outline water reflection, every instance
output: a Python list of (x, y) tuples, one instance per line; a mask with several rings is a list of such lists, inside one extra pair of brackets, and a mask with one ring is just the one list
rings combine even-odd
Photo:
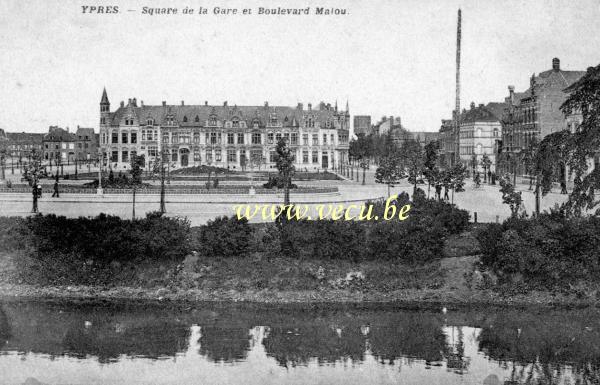
[(188, 382), (229, 383), (391, 383), (404, 382), (417, 384), (444, 383), (489, 384), (600, 384), (600, 320), (597, 310), (526, 312), (516, 310), (452, 311), (445, 315), (438, 311), (389, 309), (378, 310), (341, 307), (306, 308), (289, 306), (282, 308), (242, 305), (205, 305), (192, 308), (160, 305), (6, 302), (0, 306), (0, 372), (6, 373), (10, 383), (24, 383), (30, 373), (38, 372), (37, 380), (46, 383), (76, 382), (72, 377), (84, 383), (184, 383)]

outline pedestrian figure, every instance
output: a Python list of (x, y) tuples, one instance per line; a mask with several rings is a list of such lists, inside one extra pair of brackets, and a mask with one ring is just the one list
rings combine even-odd
[(448, 191), (448, 187), (445, 186), (444, 200), (448, 201), (449, 199)]
[(57, 181), (55, 181), (53, 190), (54, 190), (52, 197), (55, 197), (59, 198), (59, 186)]
[(38, 189), (36, 184), (33, 184), (32, 189), (33, 202), (32, 213), (37, 213), (38, 211)]
[(440, 185), (436, 185), (435, 187), (437, 199), (440, 200), (441, 200), (441, 194), (442, 186)]
[(561, 194), (568, 194), (567, 187), (566, 188), (566, 183), (563, 181), (561, 181)]
[(42, 186), (38, 184), (37, 187), (38, 194), (38, 198), (41, 198), (42, 196)]

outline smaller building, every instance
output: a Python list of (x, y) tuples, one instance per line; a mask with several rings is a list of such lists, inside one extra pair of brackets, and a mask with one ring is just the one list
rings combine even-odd
[(98, 155), (98, 134), (95, 134), (93, 128), (87, 128), (78, 126), (75, 135), (75, 158), (79, 161), (89, 161), (97, 159)]
[(57, 126), (50, 126), (47, 134), (43, 138), (43, 159), (58, 164), (67, 164), (74, 162), (76, 154), (75, 149), (76, 139), (76, 135), (69, 132), (68, 127), (66, 130)]
[(496, 172), (496, 156), (502, 136), (502, 126), (500, 120), (505, 107), (503, 103), (490, 103), (486, 106), (480, 104), (476, 108), (475, 103), (471, 103), (470, 109), (463, 112), (460, 117), (459, 154), (462, 163), (471, 167), (473, 156), (476, 157), (478, 165), (476, 171), (483, 171), (481, 164), (484, 155), (487, 155), (491, 162), (490, 171)]

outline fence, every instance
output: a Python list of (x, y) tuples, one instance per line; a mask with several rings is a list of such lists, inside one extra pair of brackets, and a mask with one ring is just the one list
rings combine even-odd
[[(166, 194), (238, 194), (249, 194), (250, 188), (248, 186), (236, 188), (176, 188), (170, 187), (165, 189)], [(338, 192), (337, 187), (318, 187), (310, 188), (303, 187), (290, 190), (290, 194), (325, 193), (334, 193)], [(58, 191), (62, 194), (97, 194), (97, 188), (90, 188), (70, 186), (61, 186)], [(21, 186), (8, 188), (4, 187), (0, 188), (0, 193), (32, 193), (31, 187)], [(104, 194), (132, 194), (133, 190), (129, 188), (103, 188)], [(160, 187), (154, 185), (153, 187), (136, 189), (136, 194), (160, 194)], [(255, 188), (256, 194), (283, 194), (283, 189), (268, 189), (260, 188)], [(46, 193), (54, 192), (52, 186), (42, 185), (42, 191)]]

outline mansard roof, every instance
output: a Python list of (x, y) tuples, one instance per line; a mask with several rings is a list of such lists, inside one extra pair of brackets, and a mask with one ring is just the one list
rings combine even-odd
[[(153, 105), (133, 106), (129, 104), (127, 106), (121, 107), (109, 115), (111, 124), (118, 125), (123, 118), (130, 116), (136, 119), (143, 125), (149, 119), (154, 120), (155, 124), (163, 124), (168, 116), (172, 116), (179, 126), (203, 126), (212, 116), (219, 121), (231, 120), (236, 117), (241, 121), (245, 121), (250, 128), (256, 119), (262, 127), (273, 117), (285, 126), (291, 126), (300, 124), (306, 118), (312, 117), (315, 121), (324, 125), (328, 120), (332, 122), (339, 116), (333, 109), (318, 109), (304, 110), (297, 107), (275, 106), (222, 106), (200, 105)], [(200, 122), (195, 121), (197, 115)], [(187, 122), (184, 122), (184, 117), (187, 117)]]

